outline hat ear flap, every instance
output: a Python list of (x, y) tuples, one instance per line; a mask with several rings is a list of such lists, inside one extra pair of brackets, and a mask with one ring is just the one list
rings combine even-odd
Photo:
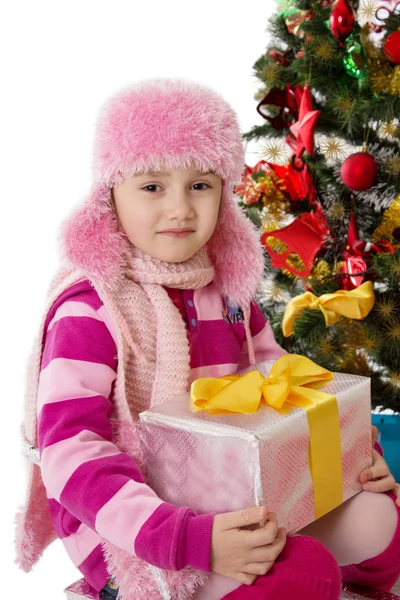
[(238, 304), (252, 302), (264, 272), (264, 257), (259, 234), (252, 222), (248, 219), (242, 209), (237, 205), (235, 196), (234, 198), (224, 180), (223, 186), (219, 219), (215, 230), (208, 243), (209, 254), (215, 268), (215, 281), (223, 294), (228, 296), (232, 302)]
[(64, 254), (68, 261), (81, 268), (90, 275), (99, 276), (109, 284), (115, 279), (120, 277), (123, 271), (124, 255), (129, 243), (118, 222), (117, 218), (112, 209), (111, 189), (105, 184), (97, 183), (92, 188), (89, 196), (81, 207), (75, 210), (61, 225), (60, 240)]

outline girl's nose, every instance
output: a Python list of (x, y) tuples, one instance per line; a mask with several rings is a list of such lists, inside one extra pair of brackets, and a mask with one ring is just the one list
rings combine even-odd
[(171, 192), (171, 194), (166, 200), (165, 210), (168, 218), (183, 221), (193, 217), (194, 213), (189, 196), (185, 190), (181, 191)]

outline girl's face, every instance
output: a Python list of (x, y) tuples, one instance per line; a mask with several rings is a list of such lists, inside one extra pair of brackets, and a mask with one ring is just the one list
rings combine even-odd
[(156, 173), (138, 174), (128, 177), (121, 183), (113, 188), (113, 194), (117, 218), (129, 241), (143, 252), (164, 262), (175, 263), (186, 261), (205, 245), (212, 235), (217, 222), (222, 191), (222, 179), (213, 173), (203, 174), (194, 166), (188, 169), (164, 169)]

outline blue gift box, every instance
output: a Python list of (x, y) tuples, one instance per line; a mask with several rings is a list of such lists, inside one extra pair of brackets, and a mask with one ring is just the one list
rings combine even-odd
[(382, 446), (384, 453), (384, 457), (396, 481), (400, 483), (400, 414), (372, 413), (372, 424), (376, 426), (379, 431), (377, 440)]

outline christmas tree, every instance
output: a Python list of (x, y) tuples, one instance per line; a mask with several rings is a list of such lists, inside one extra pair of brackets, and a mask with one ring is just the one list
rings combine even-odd
[(279, 343), (289, 352), (303, 354), (332, 371), (354, 373), (372, 377), (372, 404), (400, 412), (400, 6), (373, 0), (354, 1), (346, 0), (287, 0), (281, 3), (268, 25), (269, 46), (253, 67), (261, 86), (255, 97), (258, 112), (266, 121), (243, 135), (246, 144), (253, 139), (260, 147), (260, 161), (253, 167), (246, 166), (242, 181), (235, 190), (246, 213), (261, 230), (266, 262), (265, 276), (257, 298), (270, 322)]

